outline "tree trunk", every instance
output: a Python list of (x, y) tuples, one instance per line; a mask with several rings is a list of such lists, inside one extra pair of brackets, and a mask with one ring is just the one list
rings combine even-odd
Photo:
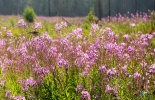
[(48, 0), (48, 8), (49, 16), (51, 16), (51, 10), (50, 7), (51, 9), (50, 4), (50, 0)]
[(102, 17), (101, 14), (101, 0), (98, 0), (98, 18), (100, 21)]
[(109, 20), (110, 22), (111, 12), (111, 4), (110, 0), (109, 1), (108, 5), (109, 3)]

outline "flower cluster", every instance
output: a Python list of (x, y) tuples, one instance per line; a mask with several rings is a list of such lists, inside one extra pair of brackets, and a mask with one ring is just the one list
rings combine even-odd
[(66, 27), (67, 27), (67, 23), (65, 21), (61, 21), (61, 22), (56, 24), (55, 27), (55, 28), (57, 32)]
[[(117, 97), (122, 96), (121, 91), (125, 92), (123, 93), (129, 92), (133, 95), (139, 95), (142, 91), (146, 91), (148, 94), (154, 88), (155, 78), (155, 66), (154, 62), (155, 52), (155, 45), (153, 42), (155, 38), (154, 33), (150, 34), (139, 32), (135, 34), (116, 34), (112, 29), (108, 27), (104, 29), (100, 28), (97, 24), (92, 24), (92, 28), (90, 32), (91, 35), (85, 35), (82, 28), (77, 28), (70, 33), (67, 33), (53, 40), (47, 33), (43, 33), (39, 36), (33, 36), (30, 38), (26, 38), (29, 36), (24, 36), (12, 37), (12, 30), (2, 30), (2, 32), (6, 33), (5, 37), (0, 35), (0, 76), (5, 77), (9, 77), (9, 75), (13, 75), (12, 77), (18, 76), (18, 78), (12, 81), (18, 84), (15, 87), (22, 91), (17, 96), (13, 96), (10, 91), (6, 91), (6, 97), (11, 97), (17, 100), (22, 100), (34, 98), (35, 99), (41, 97), (45, 98), (50, 97), (58, 100), (60, 96), (55, 93), (59, 93), (63, 97), (59, 99), (65, 98), (65, 96), (71, 95), (77, 97), (79, 96), (82, 99), (87, 99), (89, 100), (98, 98), (99, 99), (111, 97)], [(56, 31), (59, 32), (63, 28), (67, 27), (67, 22), (61, 22), (60, 24), (56, 24)], [(5, 86), (4, 82), (8, 84), (10, 81), (5, 80), (0, 78), (0, 86)], [(35, 23), (34, 29), (38, 29), (42, 27), (40, 23)], [(19, 21), (20, 26), (23, 26), (23, 20)], [(26, 95), (25, 97), (21, 95)]]
[(21, 27), (26, 27), (27, 25), (23, 19), (20, 19), (18, 22), (18, 26)]

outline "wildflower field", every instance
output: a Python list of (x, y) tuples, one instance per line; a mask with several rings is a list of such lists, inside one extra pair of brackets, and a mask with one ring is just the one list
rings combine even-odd
[(151, 16), (144, 13), (134, 15), (132, 13), (130, 17), (124, 16), (119, 14), (115, 17), (111, 17), (110, 19), (102, 19), (102, 21), (97, 24), (83, 21), (76, 20), (76, 21), (55, 20), (50, 18), (42, 17), (37, 17), (34, 23), (28, 23), (23, 20), (22, 17), (14, 16), (12, 17), (0, 16), (0, 100), (154, 100), (155, 98), (155, 22), (151, 18)]

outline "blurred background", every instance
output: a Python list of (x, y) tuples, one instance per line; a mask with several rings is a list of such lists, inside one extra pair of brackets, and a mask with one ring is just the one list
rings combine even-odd
[(135, 11), (142, 12), (148, 12), (148, 10), (154, 10), (155, 8), (155, 0), (0, 0), (0, 15), (15, 15), (19, 14), (20, 15), (22, 14), (25, 7), (28, 6), (32, 7), (38, 16), (60, 16), (73, 17), (77, 16), (81, 17), (82, 16), (86, 16), (90, 10), (93, 10), (98, 17), (100, 18), (110, 16), (114, 16), (118, 13), (122, 14), (126, 14), (128, 12), (135, 14), (137, 12)]

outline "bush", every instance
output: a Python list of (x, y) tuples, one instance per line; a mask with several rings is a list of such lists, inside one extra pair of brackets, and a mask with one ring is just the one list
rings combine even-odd
[(84, 23), (83, 22), (82, 28), (87, 29), (89, 29), (90, 28), (92, 23), (98, 23), (98, 19), (95, 15), (93, 10), (90, 10), (90, 11), (87, 16)]
[(86, 18), (86, 22), (91, 23), (97, 23), (98, 21), (98, 19), (95, 15), (93, 11), (90, 11), (87, 16)]
[(30, 23), (33, 23), (36, 16), (35, 12), (34, 12), (33, 8), (27, 6), (24, 11), (23, 15), (25, 20)]

